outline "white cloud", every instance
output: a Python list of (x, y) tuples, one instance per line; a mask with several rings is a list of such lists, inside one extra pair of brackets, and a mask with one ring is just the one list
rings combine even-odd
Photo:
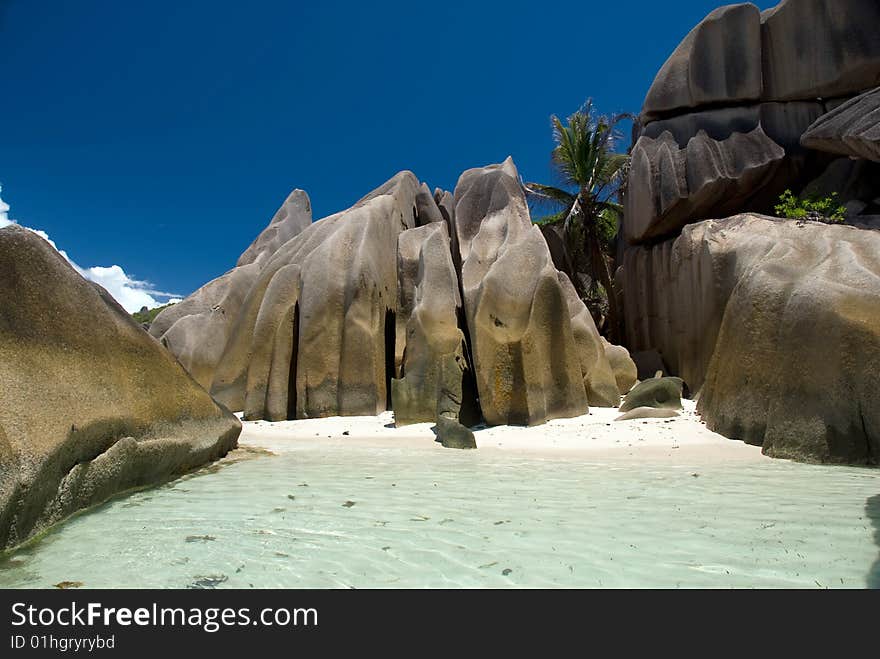
[[(155, 290), (149, 282), (138, 280), (128, 275), (120, 265), (113, 265), (108, 267), (98, 266), (83, 268), (76, 264), (67, 254), (64, 250), (60, 250), (44, 231), (39, 230), (28, 227), (24, 227), (42, 237), (54, 248), (84, 277), (104, 287), (117, 301), (124, 308), (131, 313), (139, 310), (143, 307), (153, 308), (168, 303), (175, 303), (181, 301), (181, 296), (171, 293), (167, 293)], [(0, 228), (4, 227), (17, 222), (9, 217), (10, 207), (0, 197)]]
[[(2, 228), (12, 223), (12, 222), (8, 217), (8, 212), (10, 208), (0, 197), (0, 228)], [(0, 192), (2, 192), (2, 186), (0, 186)]]

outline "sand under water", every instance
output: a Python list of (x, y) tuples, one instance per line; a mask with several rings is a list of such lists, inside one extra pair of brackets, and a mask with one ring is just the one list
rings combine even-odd
[(478, 451), (455, 451), (438, 446), (430, 424), (394, 429), (391, 412), (378, 417), (246, 423), (240, 449), (222, 462), (162, 486), (124, 495), (69, 520), (0, 562), (0, 587), (48, 587), (65, 582), (83, 587), (252, 588), (576, 587), (748, 587), (847, 588), (880, 587), (880, 474), (877, 470), (797, 464), (763, 458), (759, 449), (725, 439), (705, 429), (688, 401), (682, 418), (615, 423), (616, 410), (594, 410), (590, 415), (531, 428), (494, 428), (477, 431)]

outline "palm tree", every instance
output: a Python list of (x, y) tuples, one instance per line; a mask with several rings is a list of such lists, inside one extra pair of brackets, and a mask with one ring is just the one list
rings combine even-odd
[(557, 213), (544, 219), (542, 223), (561, 224), (569, 252), (567, 259), (572, 265), (572, 272), (568, 273), (582, 298), (586, 301), (590, 297), (579, 276), (579, 262), (583, 260), (592, 281), (601, 284), (608, 301), (607, 334), (614, 343), (620, 340), (620, 314), (613, 288), (610, 264), (610, 247), (623, 211), (620, 201), (629, 166), (629, 155), (614, 152), (620, 136), (615, 127), (625, 119), (633, 119), (632, 115), (596, 116), (591, 99), (586, 104), (568, 119), (566, 125), (555, 115), (551, 116), (555, 146), (552, 153), (552, 165), (562, 184), (558, 187), (532, 183), (523, 184), (531, 200), (548, 204), (558, 209)]

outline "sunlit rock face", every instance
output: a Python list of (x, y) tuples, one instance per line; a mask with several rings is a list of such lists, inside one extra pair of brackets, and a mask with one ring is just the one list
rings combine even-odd
[(202, 387), (101, 287), (84, 279), (46, 240), (31, 231), (15, 225), (0, 228), (0, 463), (0, 549), (20, 543), (80, 509), (99, 503), (119, 492), (164, 481), (220, 457), (235, 447), (242, 424), (227, 410), (216, 404)]
[(514, 163), (510, 161), (464, 172), (454, 193), (431, 189), (409, 172), (402, 172), (346, 210), (308, 225), (308, 203), (304, 193), (294, 193), (234, 269), (159, 316), (151, 331), (220, 402), (252, 419), (276, 420), (344, 415), (374, 415), (392, 406), (398, 424), (433, 421), (442, 416), (471, 425), (482, 419), (491, 424), (531, 424), (583, 414), (591, 404), (615, 407), (635, 368), (625, 348), (606, 346), (567, 279), (556, 270), (541, 230), (532, 223)]
[(803, 224), (751, 214), (689, 225), (677, 239), (649, 247), (637, 247), (626, 251), (626, 295), (629, 345), (634, 349), (659, 346), (672, 372), (681, 375), (692, 391), (700, 391), (699, 409), (710, 428), (726, 436), (763, 446), (769, 456), (810, 461), (858, 463), (876, 463), (880, 454), (880, 390), (875, 373), (880, 366), (880, 233), (846, 226), (831, 226), (814, 222)]
[(880, 365), (880, 233), (850, 227), (828, 226), (816, 223), (805, 226), (745, 218), (739, 220), (742, 230), (729, 226), (724, 230), (742, 274), (727, 303), (699, 406), (709, 428), (731, 437), (762, 445), (765, 453), (773, 457), (812, 461), (877, 464), (880, 460), (880, 385), (876, 376)]
[(514, 163), (509, 158), (505, 163), (466, 171), (460, 178), (455, 191), (455, 228), (461, 264), (461, 283), (481, 405), (486, 420), (492, 424), (537, 424), (552, 418), (577, 416), (587, 410), (587, 400), (567, 302), (548, 248), (539, 228), (531, 223), (525, 198)]
[(297, 189), (292, 192), (267, 226), (241, 256), (233, 269), (202, 287), (181, 302), (166, 309), (157, 316), (149, 330), (151, 335), (160, 339), (203, 387), (210, 389), (219, 363), (235, 322), (251, 288), (269, 257), (282, 245), (310, 225), (312, 221), (310, 200), (305, 192)]
[(232, 408), (245, 410), (248, 418), (309, 418), (340, 415), (373, 415), (387, 409), (389, 381), (394, 361), (394, 318), (398, 297), (396, 263), (398, 234), (417, 225), (415, 198), (420, 188), (416, 177), (404, 171), (346, 211), (316, 222), (269, 257), (246, 297), (226, 345), (211, 386), (212, 394)]

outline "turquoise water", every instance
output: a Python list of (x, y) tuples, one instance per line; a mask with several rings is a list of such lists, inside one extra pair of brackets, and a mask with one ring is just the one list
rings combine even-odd
[(800, 465), (784, 462), (690, 467), (565, 459), (541, 459), (497, 452), (333, 447), (296, 449), (276, 456), (265, 455), (202, 471), (161, 487), (126, 495), (71, 520), (0, 563), (0, 587), (48, 587), (63, 581), (82, 582), (84, 587), (350, 588), (471, 587), (880, 587), (880, 472), (868, 470)]

